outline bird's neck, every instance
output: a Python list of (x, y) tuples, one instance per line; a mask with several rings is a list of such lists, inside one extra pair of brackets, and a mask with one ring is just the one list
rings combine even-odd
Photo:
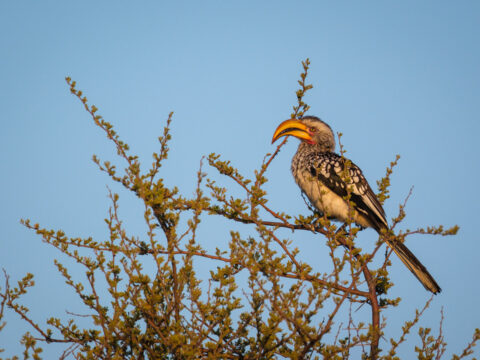
[(299, 169), (305, 168), (306, 164), (308, 164), (311, 159), (316, 157), (316, 154), (328, 152), (332, 152), (332, 148), (321, 144), (309, 144), (305, 142), (301, 142), (298, 148), (296, 153), (292, 159), (291, 170), (296, 180), (298, 178), (297, 173)]
[(302, 141), (299, 146), (297, 152), (298, 153), (306, 154), (315, 153), (328, 152), (332, 152), (335, 150), (329, 145), (321, 143), (313, 144), (309, 144), (307, 143)]

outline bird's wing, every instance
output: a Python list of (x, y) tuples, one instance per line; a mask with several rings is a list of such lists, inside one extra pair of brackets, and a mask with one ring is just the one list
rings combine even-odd
[(348, 183), (345, 179), (346, 175), (344, 172), (346, 159), (334, 153), (315, 153), (310, 162), (311, 166), (309, 170), (311, 174), (319, 180), (333, 192), (342, 197), (348, 196), (347, 186), (350, 186), (350, 199), (355, 205), (355, 209), (367, 217), (378, 230), (388, 225), (387, 224), (384, 210), (372, 190), (359, 167), (350, 162), (348, 168)]

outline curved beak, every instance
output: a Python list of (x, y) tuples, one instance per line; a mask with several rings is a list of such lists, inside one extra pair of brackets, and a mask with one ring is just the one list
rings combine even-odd
[(312, 144), (313, 140), (307, 130), (307, 126), (298, 120), (292, 119), (283, 122), (278, 126), (274, 133), (272, 140), (272, 144), (279, 138), (285, 136), (290, 136), (288, 135), (294, 136), (302, 140), (306, 140), (308, 142)]

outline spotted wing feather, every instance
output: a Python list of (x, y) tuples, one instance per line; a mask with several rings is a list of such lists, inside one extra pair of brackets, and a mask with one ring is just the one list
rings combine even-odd
[(384, 210), (376, 197), (364, 176), (360, 168), (349, 161), (348, 172), (349, 183), (346, 182), (344, 172), (346, 165), (346, 159), (334, 153), (316, 153), (310, 161), (310, 173), (319, 180), (332, 191), (342, 197), (348, 196), (347, 186), (350, 186), (351, 192), (350, 200), (354, 203), (355, 209), (369, 219), (370, 221), (378, 231), (387, 226)]

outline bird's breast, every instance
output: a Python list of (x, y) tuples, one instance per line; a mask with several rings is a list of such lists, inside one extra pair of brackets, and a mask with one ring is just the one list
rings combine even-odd
[(307, 197), (311, 203), (319, 212), (324, 213), (328, 216), (344, 221), (348, 218), (348, 206), (344, 199), (343, 199), (333, 192), (321, 182), (315, 178), (307, 171), (303, 171), (299, 170), (294, 173), (294, 177), (297, 184)]
[[(303, 161), (306, 157), (299, 157), (295, 156), (292, 162), (292, 173), (297, 184), (305, 195), (307, 196), (310, 202), (320, 213), (325, 214), (330, 218), (334, 218), (344, 222), (349, 218), (349, 212), (350, 210), (347, 202), (340, 196), (331, 190), (321, 181), (309, 171), (310, 166)], [(354, 210), (354, 221), (360, 225), (365, 227), (370, 226), (370, 222)]]

